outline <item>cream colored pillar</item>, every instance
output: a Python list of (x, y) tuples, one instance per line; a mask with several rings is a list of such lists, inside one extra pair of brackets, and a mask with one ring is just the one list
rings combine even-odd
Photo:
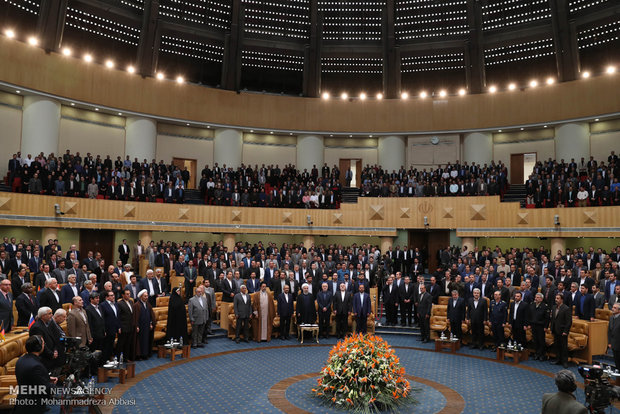
[(310, 249), (314, 244), (315, 243), (315, 239), (313, 235), (304, 235), (302, 240), (306, 249)]
[(462, 249), (465, 247), (467, 247), (467, 251), (470, 252), (474, 250), (475, 244), (475, 239), (472, 237), (465, 237), (463, 238), (462, 239)]
[(223, 236), (223, 241), (224, 247), (226, 247), (230, 253), (231, 252), (232, 252), (234, 248), (236, 242), (236, 238), (235, 234), (231, 233), (224, 233)]
[(141, 257), (135, 258), (135, 262), (137, 263), (138, 270), (140, 275), (145, 275), (149, 265), (149, 260), (145, 253), (146, 249), (149, 245), (152, 240), (152, 231), (140, 231), (137, 238), (141, 241), (143, 254), (142, 253)]
[(554, 258), (558, 251), (561, 251), (562, 255), (565, 251), (566, 247), (566, 239), (564, 238), (551, 238), (550, 243), (550, 261)]
[(389, 249), (393, 244), (395, 238), (393, 237), (385, 236), (387, 237), (381, 237), (380, 240), (380, 244), (381, 254), (386, 254), (389, 250)]
[(143, 247), (144, 245), (144, 248), (148, 247), (148, 246), (152, 240), (152, 231), (140, 231), (138, 237), (139, 241), (140, 239)]

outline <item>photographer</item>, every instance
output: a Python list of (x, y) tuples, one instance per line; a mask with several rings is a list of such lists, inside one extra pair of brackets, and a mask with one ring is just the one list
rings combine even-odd
[(620, 369), (620, 317), (619, 319), (620, 311), (620, 303), (614, 303), (612, 309), (612, 315), (609, 320), (608, 331), (608, 348), (612, 350), (615, 363), (616, 369)]
[(555, 414), (559, 413), (566, 414), (587, 414), (588, 412), (587, 408), (577, 401), (573, 393), (576, 389), (576, 378), (574, 373), (568, 370), (564, 369), (556, 373), (554, 380), (559, 392), (554, 393), (547, 393), (543, 395), (542, 404), (542, 414)]
[(64, 351), (62, 346), (56, 333), (55, 327), (52, 321), (53, 316), (51, 307), (42, 307), (38, 310), (37, 319), (30, 329), (29, 333), (31, 337), (36, 335), (42, 337), (47, 345), (44, 350), (40, 351), (41, 359), (48, 370), (61, 366), (64, 362)]
[[(40, 335), (33, 335), (26, 341), (25, 346), (27, 354), (19, 358), (15, 367), (15, 372), (20, 392), (17, 397), (17, 401), (13, 413), (18, 414), (22, 413), (27, 414), (43, 413), (48, 409), (43, 403), (42, 399), (49, 396), (50, 389), (57, 380), (55, 377), (50, 377), (47, 369), (40, 359), (41, 354), (45, 348), (45, 341)], [(43, 386), (47, 388), (45, 393), (32, 392), (27, 394), (21, 394), (22, 390), (29, 390), (23, 386)]]

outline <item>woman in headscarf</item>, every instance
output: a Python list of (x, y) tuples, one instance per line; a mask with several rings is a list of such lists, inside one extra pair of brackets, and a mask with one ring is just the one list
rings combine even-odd
[(180, 296), (179, 287), (174, 287), (169, 300), (168, 311), (168, 315), (166, 333), (166, 340), (172, 338), (178, 341), (181, 338), (183, 338), (183, 343), (188, 345), (187, 318), (187, 311), (182, 299)]

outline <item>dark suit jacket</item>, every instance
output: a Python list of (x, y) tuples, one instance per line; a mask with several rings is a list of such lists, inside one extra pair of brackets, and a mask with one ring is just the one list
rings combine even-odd
[(405, 283), (401, 283), (398, 295), (399, 297), (399, 301), (402, 302), (406, 299), (410, 299), (413, 303), (414, 296), (414, 292), (415, 292), (413, 283), (409, 283), (408, 287), (406, 292), (405, 287)]
[(237, 293), (234, 298), (234, 311), (235, 315), (239, 318), (248, 318), (252, 315), (251, 295), (247, 294), (246, 293), (247, 301), (244, 303), (241, 293)]
[(469, 298), (467, 308), (467, 319), (473, 324), (479, 325), (483, 323), (487, 320), (488, 316), (488, 307), (486, 298), (480, 297), (477, 307), (474, 307), (474, 297)]
[(230, 284), (228, 281), (229, 280), (225, 278), (222, 282), (221, 286), (223, 294), (222, 299), (223, 302), (233, 303), (234, 299), (235, 298), (230, 296), (231, 293), (235, 294), (238, 293), (236, 289), (236, 285), (233, 279), (230, 280)]
[(371, 313), (371, 308), (370, 297), (367, 293), (363, 292), (364, 298), (363, 305), (361, 302), (361, 295), (359, 292), (354, 295), (353, 300), (353, 312), (359, 317), (365, 317)]
[(423, 319), (427, 317), (430, 318), (432, 306), (432, 296), (427, 292), (426, 291), (422, 297), (419, 300), (417, 311), (419, 318)]
[[(593, 296), (592, 294), (580, 295), (578, 300), (573, 304), (575, 307), (575, 313), (580, 319), (585, 320), (589, 320), (594, 317), (595, 313), (595, 305)], [(583, 298), (583, 306), (581, 306), (582, 296)]]
[(390, 294), (389, 289), (389, 285), (386, 284), (383, 288), (382, 295), (383, 299), (383, 303), (387, 306), (388, 305), (394, 305), (399, 303), (399, 290), (393, 283), (392, 286), (392, 290)]
[[(67, 285), (63, 286), (60, 292), (60, 299), (62, 304), (69, 303), (71, 303), (74, 296), (75, 296), (74, 293), (69, 284), (65, 284)], [(79, 285), (75, 284), (79, 295), (80, 289), (79, 290)]]
[(612, 351), (620, 351), (620, 318), (618, 317), (611, 316), (609, 321), (608, 330), (608, 344), (611, 344)]
[(24, 292), (15, 299), (15, 305), (17, 309), (18, 313), (18, 318), (16, 326), (28, 326), (31, 316), (36, 317), (39, 306), (37, 298), (33, 295), (30, 300), (26, 294)]
[(333, 296), (333, 309), (336, 313), (338, 315), (348, 314), (352, 309), (352, 296), (350, 292), (345, 292), (344, 302), (340, 291)]
[(514, 312), (515, 302), (511, 303), (509, 309), (509, 322), (513, 327), (513, 331), (517, 327), (521, 328), (527, 324), (528, 318), (528, 304), (522, 301), (521, 301), (517, 310), (517, 314), (515, 319)]
[(564, 333), (568, 334), (572, 325), (572, 313), (570, 308), (566, 305), (562, 304), (559, 309), (557, 316), (555, 315), (557, 306), (558, 305), (554, 306), (551, 312), (551, 325), (550, 327), (553, 334), (560, 335)]
[(289, 292), (288, 295), (288, 303), (286, 300), (285, 294), (281, 293), (278, 297), (277, 302), (277, 311), (278, 315), (282, 318), (286, 318), (291, 317), (294, 313), (293, 295)]
[(99, 306), (101, 317), (93, 306), (90, 305), (85, 308), (88, 318), (89, 325), (93, 339), (98, 340), (105, 338), (105, 321), (103, 317), (103, 312)]
[[(105, 331), (106, 335), (113, 335), (117, 334), (119, 329), (121, 328), (120, 321), (118, 317), (114, 312), (110, 305), (107, 301), (101, 301), (99, 307), (104, 319), (105, 323)], [(118, 305), (117, 308), (116, 306), (118, 315)]]
[(130, 333), (135, 330), (135, 326), (133, 324), (134, 319), (133, 314), (133, 302), (128, 306), (126, 302), (122, 299), (117, 302), (118, 316), (122, 333)]
[[(58, 336), (56, 335), (55, 328), (51, 320), (47, 327), (40, 319), (37, 319), (30, 329), (29, 334), (30, 336), (39, 335), (43, 338), (45, 345), (43, 352), (40, 356), (45, 367), (49, 370), (56, 366), (60, 366), (64, 364), (64, 360), (61, 360), (61, 352), (63, 347), (58, 340)], [(58, 351), (59, 355), (56, 359), (53, 358), (54, 351)]]
[(447, 310), (447, 319), (452, 322), (461, 322), (465, 319), (466, 307), (464, 298), (459, 297), (456, 302), (456, 306), (453, 306), (453, 300), (451, 297), (449, 300)]
[(13, 297), (11, 293), (7, 293), (8, 300), (4, 298), (4, 295), (0, 293), (0, 319), (5, 330), (5, 332), (9, 332), (13, 324)]
[(53, 293), (50, 289), (45, 289), (41, 294), (39, 301), (40, 306), (42, 307), (46, 306), (51, 308), (53, 313), (62, 306), (60, 300), (61, 296), (59, 291), (55, 291), (58, 295), (59, 300), (56, 299)]
[[(45, 406), (41, 400), (46, 397), (53, 398), (50, 390), (53, 385), (50, 381), (50, 377), (48, 373), (48, 367), (45, 366), (41, 358), (34, 354), (26, 354), (19, 359), (15, 366), (15, 375), (20, 386), (42, 386), (46, 388), (46, 394), (40, 393), (25, 395), (18, 395), (17, 400), (27, 399), (34, 400), (34, 405), (23, 405), (17, 404), (14, 413), (28, 413), (33, 414), (45, 412)], [(47, 343), (44, 345), (47, 347)]]

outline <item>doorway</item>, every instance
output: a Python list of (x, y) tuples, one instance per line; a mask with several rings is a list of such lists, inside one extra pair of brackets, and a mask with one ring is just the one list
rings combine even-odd
[(343, 188), (347, 186), (346, 183), (346, 178), (345, 180), (347, 170), (350, 168), (352, 172), (352, 180), (349, 187), (360, 187), (361, 183), (362, 163), (362, 159), (339, 159), (340, 179), (340, 183)]
[(510, 161), (510, 184), (524, 184), (529, 177), (533, 170), (537, 160), (537, 153), (523, 153), (519, 154), (511, 154)]
[(79, 248), (83, 258), (85, 258), (88, 251), (93, 251), (93, 253), (100, 252), (107, 265), (114, 263), (114, 230), (98, 230), (94, 231), (91, 229), (80, 229), (80, 239)]
[(410, 248), (419, 248), (423, 254), (424, 260), (424, 266), (428, 268), (428, 272), (432, 274), (436, 271), (438, 263), (437, 253), (440, 248), (444, 248), (448, 246), (450, 241), (450, 234), (449, 230), (410, 230), (408, 233), (408, 242)]
[(183, 171), (186, 167), (190, 174), (190, 177), (186, 189), (192, 189), (196, 188), (196, 177), (197, 159), (173, 158), (172, 164), (178, 168)]

